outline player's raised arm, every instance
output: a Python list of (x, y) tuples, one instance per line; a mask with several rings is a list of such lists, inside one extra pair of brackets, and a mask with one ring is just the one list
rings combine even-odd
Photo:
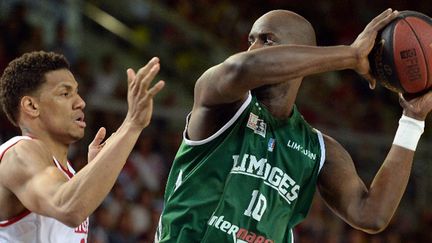
[[(250, 46), (248, 50), (231, 56), (222, 63), (207, 70), (198, 80), (195, 90), (195, 105), (211, 106), (219, 104), (233, 103), (237, 101), (245, 99), (247, 92), (261, 86), (276, 84), (305, 77), (309, 75), (330, 71), (346, 69), (353, 69), (366, 78), (374, 85), (374, 81), (370, 76), (369, 64), (367, 57), (373, 46), (378, 31), (396, 17), (399, 12), (388, 9), (372, 20), (351, 46), (316, 47), (314, 31), (310, 23), (300, 16), (294, 14), (290, 19), (294, 22), (290, 26), (293, 30), (288, 29), (283, 32), (274, 33), (266, 23), (279, 21), (271, 14), (265, 15), (256, 21), (249, 35)], [(289, 38), (284, 37), (292, 32), (303, 33)], [(289, 40), (288, 42), (282, 40)]]
[(382, 231), (389, 223), (398, 206), (407, 185), (411, 170), (414, 154), (416, 147), (424, 128), (424, 121), (427, 115), (432, 110), (432, 91), (423, 96), (407, 101), (401, 96), (400, 102), (403, 109), (403, 115), (399, 122), (399, 126), (394, 139), (393, 144), (381, 167), (375, 176), (369, 188), (365, 185), (356, 173), (352, 159), (342, 146), (332, 139), (326, 136), (325, 138), (326, 150), (326, 160), (319, 179), (318, 185), (322, 196), (329, 206), (348, 223), (354, 227), (370, 233), (374, 233)]

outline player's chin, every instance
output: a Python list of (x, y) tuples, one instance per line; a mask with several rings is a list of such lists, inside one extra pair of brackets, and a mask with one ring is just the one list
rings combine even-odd
[(84, 131), (86, 130), (83, 128), (78, 129), (80, 130), (74, 131), (74, 132), (70, 134), (73, 140), (76, 141), (77, 141), (83, 138), (85, 133)]

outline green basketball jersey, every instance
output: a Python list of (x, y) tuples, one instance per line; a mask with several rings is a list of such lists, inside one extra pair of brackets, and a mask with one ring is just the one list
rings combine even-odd
[(315, 192), (318, 174), (323, 164), (325, 152), (321, 133), (308, 125), (294, 106), (291, 118), (283, 120), (277, 119), (250, 94), (246, 101), (229, 122), (213, 135), (206, 139), (199, 141), (188, 140), (185, 135), (172, 166), (165, 193), (165, 203), (156, 238), (161, 242), (254, 242), (259, 243), (282, 242), (293, 242), (292, 228), (304, 219), (308, 212)]

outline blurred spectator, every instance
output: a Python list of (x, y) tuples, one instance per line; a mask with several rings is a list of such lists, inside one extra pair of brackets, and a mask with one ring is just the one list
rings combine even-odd
[(110, 214), (114, 219), (118, 219), (122, 213), (124, 209), (128, 207), (129, 203), (127, 200), (125, 195), (123, 186), (117, 183), (116, 183), (113, 188), (109, 196), (105, 199), (104, 204), (107, 208)]
[(117, 65), (115, 61), (115, 57), (111, 54), (104, 54), (100, 60), (100, 65), (98, 69), (94, 75), (94, 84), (92, 87), (92, 91), (91, 102), (103, 102), (107, 99), (112, 99), (115, 95), (116, 90), (119, 86), (120, 82), (120, 74)]
[(1, 75), (8, 64), (9, 60), (8, 54), (7, 52), (5, 43), (3, 38), (0, 38), (0, 73)]
[(94, 80), (93, 79), (92, 67), (90, 62), (89, 61), (86, 57), (80, 57), (82, 58), (78, 58), (74, 65), (72, 66), (72, 70), (74, 74), (75, 78), (79, 84), (79, 92), (82, 98), (83, 97), (86, 101)]
[(143, 188), (137, 197), (136, 202), (131, 208), (131, 213), (132, 217), (133, 227), (134, 234), (141, 238), (146, 238), (151, 228), (152, 220), (151, 210), (152, 208), (153, 196), (151, 192)]
[(61, 20), (57, 22), (55, 29), (55, 35), (54, 40), (52, 44), (49, 49), (54, 52), (63, 54), (68, 60), (72, 66), (75, 64), (77, 58), (76, 57), (76, 51), (73, 50), (72, 46), (68, 43), (67, 32), (67, 26), (66, 26), (64, 21)]
[(7, 53), (8, 62), (21, 54), (20, 50), (23, 46), (23, 44), (27, 42), (34, 31), (32, 26), (28, 23), (27, 18), (27, 7), (24, 3), (20, 2), (16, 2), (12, 7), (12, 9), (8, 17), (1, 25), (1, 37), (3, 40)]
[(24, 41), (19, 49), (19, 53), (24, 53), (28, 52), (35, 51), (45, 50), (45, 46), (43, 36), (43, 31), (42, 27), (36, 26), (31, 29), (30, 35), (28, 39)]
[(114, 219), (108, 209), (103, 205), (102, 205), (95, 211), (92, 218), (91, 219), (89, 239), (89, 242), (98, 243), (109, 243), (109, 234), (113, 227)]
[(135, 235), (133, 230), (134, 230), (131, 212), (129, 208), (128, 207), (124, 207), (121, 212), (119, 216), (120, 217), (116, 217), (116, 222), (115, 226), (111, 232), (110, 230), (109, 237), (109, 243), (136, 243), (136, 235)]
[(367, 238), (365, 233), (361, 231), (354, 229), (348, 226), (346, 227), (348, 227), (346, 235), (346, 239), (341, 242), (344, 243), (368, 243)]
[(134, 150), (129, 157), (129, 161), (136, 169), (143, 185), (151, 191), (155, 192), (160, 190), (164, 185), (161, 184), (164, 179), (166, 175), (166, 170), (162, 155), (158, 153), (155, 149), (156, 143), (156, 135), (147, 134), (143, 134), (138, 141), (136, 146)]

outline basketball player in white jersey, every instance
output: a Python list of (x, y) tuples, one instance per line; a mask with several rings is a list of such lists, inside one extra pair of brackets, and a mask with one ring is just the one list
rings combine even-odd
[(150, 88), (150, 84), (159, 70), (160, 66), (158, 58), (154, 58), (136, 73), (131, 69), (127, 69), (128, 87), (128, 112), (121, 126), (106, 142), (102, 143), (106, 132), (103, 127), (99, 130), (89, 148), (88, 164), (81, 170), (75, 174), (67, 159), (69, 145), (82, 138), (86, 125), (83, 111), (85, 103), (78, 93), (78, 85), (69, 69), (69, 65), (62, 55), (40, 51), (25, 54), (9, 64), (0, 80), (0, 100), (4, 111), (12, 123), (21, 129), (22, 135), (13, 138), (0, 146), (0, 243), (9, 242), (66, 242), (83, 243), (87, 242), (89, 215), (98, 207), (109, 192), (142, 130), (149, 124), (153, 106), (153, 97), (164, 87), (164, 82), (160, 81)]

